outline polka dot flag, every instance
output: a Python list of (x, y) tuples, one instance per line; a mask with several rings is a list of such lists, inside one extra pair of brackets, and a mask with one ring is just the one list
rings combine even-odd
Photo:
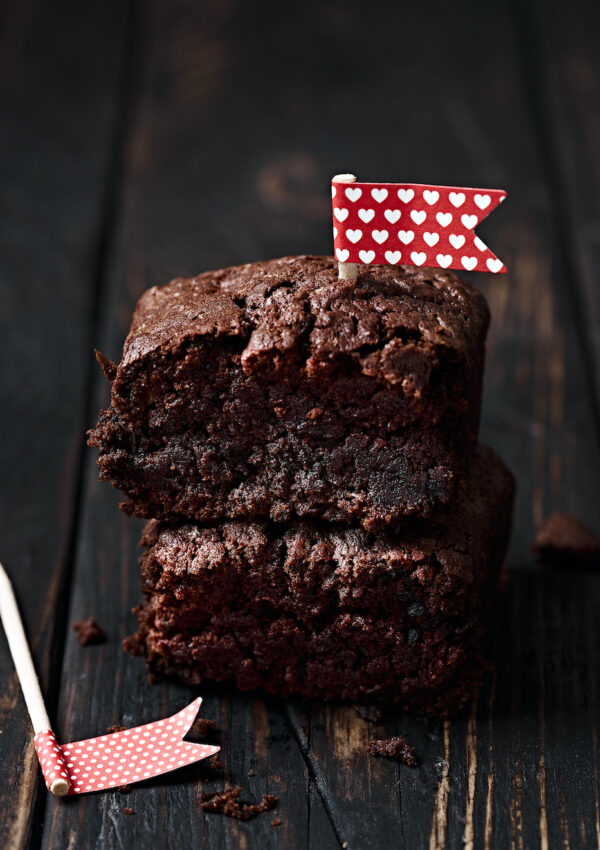
[(148, 779), (211, 756), (219, 751), (219, 747), (182, 741), (194, 721), (201, 704), (201, 698), (197, 698), (183, 710), (171, 717), (134, 728), (60, 746), (51, 730), (38, 732), (34, 740), (46, 783), (49, 789), (54, 780), (61, 778), (69, 782), (71, 795), (103, 790)]

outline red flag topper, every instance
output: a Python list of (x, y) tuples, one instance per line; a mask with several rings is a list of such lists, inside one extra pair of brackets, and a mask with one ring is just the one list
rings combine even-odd
[(140, 781), (163, 774), (208, 757), (219, 751), (219, 747), (182, 741), (194, 721), (202, 700), (198, 698), (181, 711), (170, 717), (138, 727), (60, 746), (51, 728), (10, 580), (0, 562), (0, 616), (23, 691), (35, 734), (34, 742), (48, 789), (56, 796), (74, 795), (107, 789)]
[(481, 189), (418, 184), (372, 183), (355, 182), (353, 175), (339, 175), (332, 180), (333, 227), (335, 255), (340, 264), (400, 264), (502, 273), (506, 272), (505, 266), (475, 233), (474, 228), (507, 197), (503, 190)]
[(67, 794), (72, 795), (103, 790), (133, 783), (155, 777), (208, 757), (219, 751), (219, 747), (183, 741), (183, 737), (191, 728), (202, 701), (199, 697), (176, 715), (146, 725), (63, 745), (58, 744), (51, 729), (39, 731), (35, 736), (34, 741), (48, 790), (52, 789), (57, 780), (64, 780), (69, 784)]

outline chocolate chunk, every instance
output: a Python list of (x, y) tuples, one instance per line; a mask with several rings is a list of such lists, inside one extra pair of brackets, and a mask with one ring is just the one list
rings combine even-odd
[(120, 724), (115, 724), (108, 727), (107, 726), (106, 732), (107, 734), (111, 734), (117, 732), (125, 731), (127, 727), (123, 726)]
[(135, 810), (131, 807), (125, 807), (123, 810), (125, 815), (133, 815), (135, 814)]

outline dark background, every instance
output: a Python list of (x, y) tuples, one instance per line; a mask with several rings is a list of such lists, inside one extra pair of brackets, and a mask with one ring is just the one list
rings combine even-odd
[[(96, 480), (95, 459), (83, 436), (107, 398), (108, 386), (92, 358), (94, 345), (117, 360), (134, 303), (145, 287), (213, 267), (291, 253), (331, 252), (329, 179), (347, 170), (366, 180), (410, 181), (505, 188), (509, 199), (479, 230), (510, 270), (506, 276), (465, 275), (486, 293), (492, 313), (481, 438), (501, 452), (520, 480), (508, 585), (500, 600), (489, 644), (497, 665), (464, 717), (445, 723), (392, 715), (383, 727), (362, 722), (351, 709), (205, 691), (204, 715), (217, 720), (224, 768), (214, 772), (205, 763), (134, 789), (128, 797), (112, 792), (64, 801), (52, 800), (43, 786), (20, 690), (4, 640), (0, 641), (0, 846), (14, 848), (338, 848), (543, 848), (599, 847), (598, 732), (599, 577), (572, 571), (535, 570), (529, 547), (536, 527), (551, 510), (570, 510), (598, 529), (600, 295), (600, 4), (591, 0), (515, 0), (465, 3), (289, 2), (102, 0), (11, 1), (2, 5), (0, 44), (1, 103), (0, 350), (0, 557), (13, 577), (55, 728), (63, 742), (100, 733), (111, 723), (142, 724), (181, 708), (193, 693), (174, 685), (149, 686), (142, 663), (121, 651), (121, 639), (133, 630), (139, 525), (118, 512), (118, 494)], [(279, 828), (264, 814), (248, 825), (199, 811), (199, 794), (230, 783), (243, 785), (246, 800), (256, 801), (267, 791), (279, 795)], [(404, 732), (422, 759), (418, 770), (365, 756), (366, 739)], [(106, 627), (110, 640), (101, 647), (81, 649), (70, 624), (92, 614)]]

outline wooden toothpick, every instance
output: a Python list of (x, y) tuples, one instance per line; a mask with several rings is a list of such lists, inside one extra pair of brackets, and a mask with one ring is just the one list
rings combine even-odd
[[(357, 279), (357, 263), (346, 263), (338, 262), (338, 275), (340, 279), (346, 279), (356, 281)], [(355, 175), (349, 174), (339, 174), (334, 177), (333, 180), (340, 183), (352, 183), (356, 182), (357, 178)]]
[[(51, 730), (51, 726), (45, 706), (16, 601), (11, 583), (1, 563), (0, 564), (0, 618), (3, 624), (9, 646), (22, 689), (35, 734), (42, 731)], [(51, 783), (50, 790), (55, 796), (65, 796), (70, 790), (69, 782), (62, 778), (57, 778)]]

